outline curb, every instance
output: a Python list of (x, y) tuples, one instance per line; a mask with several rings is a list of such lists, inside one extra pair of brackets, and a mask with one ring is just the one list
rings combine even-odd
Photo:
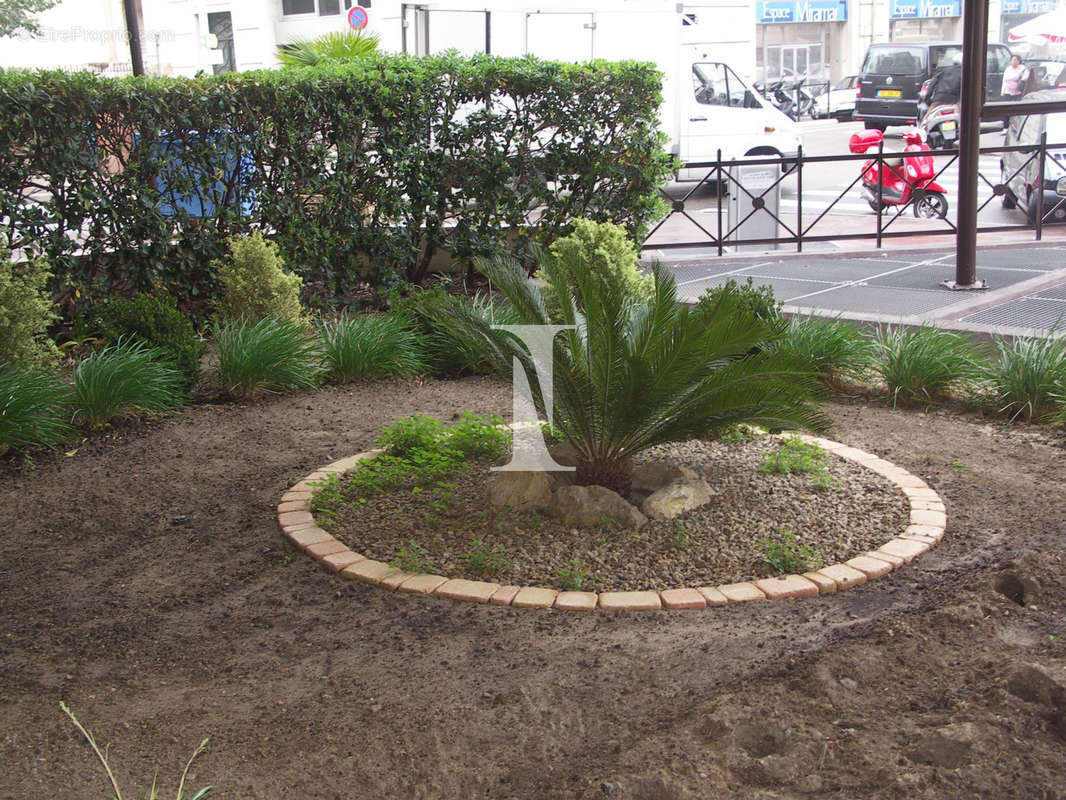
[(523, 608), (553, 608), (566, 611), (619, 610), (669, 610), (700, 609), (744, 602), (797, 598), (833, 594), (873, 580), (907, 564), (939, 543), (946, 530), (946, 509), (939, 495), (919, 477), (873, 454), (821, 437), (803, 435), (799, 438), (864, 467), (894, 482), (910, 502), (909, 523), (905, 531), (877, 549), (842, 562), (808, 572), (717, 586), (688, 587), (654, 591), (577, 592), (538, 587), (503, 586), (497, 583), (451, 578), (445, 576), (408, 573), (355, 552), (315, 524), (310, 508), (316, 482), (330, 475), (355, 470), (361, 461), (379, 456), (384, 450), (371, 450), (333, 462), (307, 475), (283, 495), (277, 509), (278, 525), (291, 543), (343, 578), (378, 586), (386, 591), (430, 595), (468, 602)]

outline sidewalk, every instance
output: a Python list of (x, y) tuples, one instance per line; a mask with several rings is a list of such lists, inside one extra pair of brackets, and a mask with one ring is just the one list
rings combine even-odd
[(750, 275), (756, 285), (770, 285), (787, 313), (839, 317), (846, 320), (910, 324), (934, 323), (945, 328), (1011, 336), (1044, 336), (1061, 320), (1066, 321), (1066, 227), (1050, 226), (1043, 231), (1043, 241), (1035, 241), (1032, 229), (978, 235), (976, 274), (989, 285), (986, 290), (952, 291), (939, 284), (955, 278), (955, 245), (954, 236), (886, 239), (880, 251), (869, 242), (854, 250), (820, 249), (815, 252), (775, 251), (717, 256), (714, 249), (644, 251), (645, 265), (657, 260), (671, 271), (677, 281), (679, 298), (696, 299), (708, 288), (733, 279), (743, 284)]

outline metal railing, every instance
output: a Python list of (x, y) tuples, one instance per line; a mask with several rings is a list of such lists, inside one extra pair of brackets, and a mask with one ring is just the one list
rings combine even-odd
[[(707, 173), (679, 196), (671, 195), (664, 186), (659, 192), (671, 209), (649, 232), (641, 249), (669, 250), (696, 247), (714, 247), (721, 256), (730, 248), (748, 245), (794, 245), (798, 253), (806, 243), (852, 240), (874, 240), (879, 249), (886, 238), (940, 236), (957, 233), (956, 223), (944, 216), (935, 217), (918, 226), (903, 230), (900, 221), (922, 197), (924, 191), (915, 189), (906, 205), (884, 205), (883, 184), (876, 185), (876, 202), (884, 211), (870, 214), (870, 231), (817, 233), (813, 230), (832, 216), (833, 211), (862, 180), (869, 166), (876, 166), (879, 172), (893, 167), (892, 162), (916, 155), (933, 155), (943, 158), (932, 180), (937, 182), (959, 158), (958, 152), (944, 151), (908, 153), (884, 150), (883, 141), (874, 153), (806, 156), (801, 147), (796, 157), (755, 157), (724, 161), (719, 150), (715, 161), (685, 162), (680, 168), (687, 171), (707, 169)], [(982, 156), (1018, 152), (1027, 156), (1008, 176), (997, 175), (995, 182), (979, 171), (976, 179), (992, 190), (990, 194), (978, 208), (978, 214), (996, 197), (1001, 198), (1011, 190), (1006, 186), (1035, 162), (1037, 171), (1036, 186), (1044, 187), (1045, 166), (1049, 158), (1066, 172), (1066, 144), (1048, 144), (1044, 133), (1039, 142), (1032, 145), (981, 147)], [(859, 162), (853, 179), (827, 204), (804, 199), (804, 170), (810, 166), (838, 162)], [(776, 180), (758, 190), (749, 190), (735, 176), (736, 168), (747, 165), (776, 166), (779, 174)], [(651, 242), (665, 224), (678, 216), (683, 217), (705, 236), (701, 240)], [(717, 211), (711, 230), (690, 214), (690, 201), (701, 189), (715, 187), (715, 205), (702, 211)], [(1042, 190), (1037, 199), (1037, 211), (1031, 223), (1035, 240), (1041, 240), (1044, 222), (1066, 213), (1066, 196), (1061, 196), (1053, 206), (1045, 205)], [(769, 198), (789, 176), (796, 179), (795, 214), (771, 211), (778, 206)], [(760, 213), (769, 215), (776, 223), (780, 234), (772, 237), (744, 237), (744, 229), (751, 218)], [(739, 219), (723, 219), (729, 192), (741, 192), (750, 202), (751, 210)], [(977, 232), (1015, 231), (1026, 228), (1025, 224), (982, 224), (979, 218)], [(860, 218), (850, 212), (846, 218), (853, 220)], [(1017, 198), (1017, 203), (1025, 203), (1029, 198)]]

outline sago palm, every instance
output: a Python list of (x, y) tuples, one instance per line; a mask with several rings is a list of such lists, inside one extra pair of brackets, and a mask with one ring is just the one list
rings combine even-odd
[[(624, 495), (630, 489), (632, 457), (643, 450), (669, 442), (709, 436), (738, 421), (780, 429), (825, 430), (828, 420), (813, 404), (814, 381), (800, 359), (790, 352), (765, 347), (778, 333), (765, 321), (737, 311), (738, 297), (730, 291), (716, 302), (697, 311), (678, 304), (673, 278), (657, 268), (654, 273), (654, 294), (649, 302), (631, 298), (582, 264), (544, 261), (544, 275), (560, 302), (562, 323), (575, 327), (554, 337), (554, 425), (578, 451), (577, 483), (603, 485)], [(506, 260), (479, 261), (478, 267), (510, 301), (523, 325), (552, 325), (539, 292), (515, 263)], [(448, 323), (480, 338), (486, 351), (504, 370), (516, 356), (525, 369), (539, 414), (546, 415), (531, 356), (517, 339), (501, 335), (483, 322), (453, 314)], [(439, 322), (449, 311), (441, 305)]]
[(276, 56), (282, 65), (288, 67), (314, 66), (326, 62), (342, 62), (359, 60), (375, 54), (378, 50), (379, 41), (377, 35), (353, 31), (331, 32), (310, 40), (299, 41), (282, 47)]

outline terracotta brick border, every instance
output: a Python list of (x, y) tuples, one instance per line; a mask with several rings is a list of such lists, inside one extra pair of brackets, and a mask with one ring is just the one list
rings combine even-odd
[(433, 595), (462, 601), (522, 608), (552, 608), (570, 611), (614, 610), (699, 609), (743, 602), (796, 598), (836, 593), (882, 576), (901, 567), (936, 545), (946, 531), (946, 509), (939, 495), (922, 480), (903, 469), (872, 454), (831, 440), (805, 435), (800, 438), (877, 473), (895, 483), (911, 502), (908, 528), (876, 550), (806, 573), (717, 586), (686, 587), (657, 591), (606, 592), (602, 593), (563, 591), (539, 587), (502, 586), (497, 583), (448, 578), (444, 576), (407, 573), (354, 552), (316, 525), (309, 510), (316, 482), (331, 474), (354, 471), (362, 460), (375, 457), (383, 451), (372, 450), (331, 463), (306, 476), (283, 495), (277, 509), (278, 523), (283, 533), (294, 545), (343, 578), (362, 581), (389, 591)]

